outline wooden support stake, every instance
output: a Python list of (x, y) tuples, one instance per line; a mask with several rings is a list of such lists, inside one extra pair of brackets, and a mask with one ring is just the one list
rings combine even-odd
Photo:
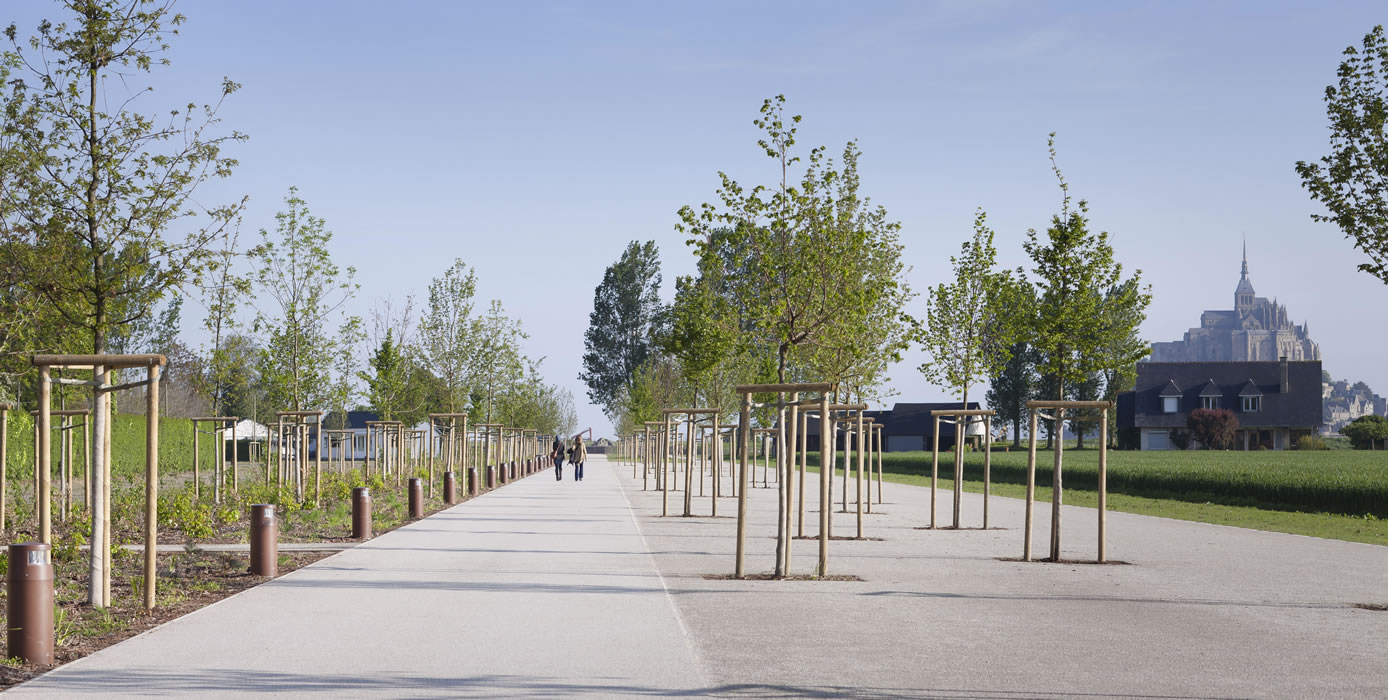
[(157, 580), (156, 564), (157, 556), (158, 469), (159, 395), (160, 365), (152, 365), (147, 369), (149, 381), (146, 394), (147, 401), (146, 412), (147, 421), (146, 468), (146, 507), (144, 567), (144, 609), (150, 610), (154, 609)]

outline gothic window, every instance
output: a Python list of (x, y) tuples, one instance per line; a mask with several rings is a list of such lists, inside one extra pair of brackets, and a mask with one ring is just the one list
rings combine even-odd
[(1220, 398), (1215, 396), (1205, 396), (1201, 398), (1202, 404), (1202, 408), (1209, 409), (1219, 409)]
[(1179, 408), (1179, 397), (1163, 397), (1163, 412), (1169, 414), (1178, 412)]
[(1242, 398), (1242, 411), (1244, 412), (1253, 413), (1261, 411), (1261, 396), (1247, 396)]

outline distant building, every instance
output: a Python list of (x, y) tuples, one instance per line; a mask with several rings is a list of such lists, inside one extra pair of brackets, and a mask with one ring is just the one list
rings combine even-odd
[[(350, 411), (346, 412), (332, 411), (324, 415), (323, 424), (328, 431), (347, 429), (352, 431), (350, 446), (341, 440), (333, 440), (325, 447), (324, 459), (340, 459), (344, 457), (349, 460), (364, 460), (367, 455), (367, 422), (380, 420), (378, 414), (371, 411)], [(310, 429), (309, 455), (316, 456), (317, 440), (317, 427)]]
[(1290, 448), (1301, 436), (1319, 433), (1321, 426), (1321, 363), (1317, 361), (1283, 362), (1138, 362), (1135, 390), (1118, 396), (1118, 424), (1120, 428), (1135, 429), (1140, 432), (1140, 448), (1146, 450), (1172, 449), (1171, 432), (1185, 429), (1190, 412), (1199, 408), (1219, 408), (1231, 410), (1240, 421), (1235, 448), (1247, 450), (1261, 447), (1278, 450)]
[(1256, 295), (1248, 275), (1248, 265), (1245, 245), (1241, 278), (1235, 290), (1233, 310), (1207, 310), (1201, 316), (1200, 327), (1188, 329), (1181, 341), (1152, 343), (1151, 362), (1218, 362), (1275, 361), (1283, 357), (1293, 361), (1321, 360), (1319, 346), (1309, 338), (1308, 323), (1298, 326), (1290, 323), (1286, 306)]
[[(931, 450), (934, 424), (931, 410), (960, 409), (960, 401), (936, 403), (896, 403), (890, 411), (865, 411), (864, 415), (883, 425), (884, 448), (887, 452)], [(953, 449), (956, 432), (953, 424), (941, 423), (940, 450)], [(807, 432), (810, 451), (818, 451), (819, 425), (817, 419), (811, 418)], [(982, 437), (984, 433), (982, 423), (970, 425), (966, 433), (967, 437)], [(836, 449), (843, 449), (844, 439), (841, 433), (835, 436)], [(978, 402), (969, 402), (967, 409), (979, 409)]]

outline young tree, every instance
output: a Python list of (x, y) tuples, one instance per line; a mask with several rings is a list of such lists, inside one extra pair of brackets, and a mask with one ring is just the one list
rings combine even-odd
[(1312, 200), (1322, 202), (1330, 214), (1312, 214), (1313, 221), (1334, 223), (1369, 260), (1357, 267), (1388, 284), (1388, 42), (1381, 24), (1364, 36), (1362, 48), (1347, 47), (1338, 70), (1339, 84), (1326, 87), (1324, 98), (1330, 123), (1330, 154), (1312, 162), (1298, 161), (1295, 168)]
[(959, 255), (950, 257), (954, 270), (954, 281), (931, 288), (927, 296), (926, 326), (919, 337), (931, 359), (918, 368), (935, 385), (948, 387), (961, 397), (961, 407), (967, 408), (969, 388), (986, 377), (997, 375), (1008, 362), (1017, 331), (1011, 321), (1018, 297), (1008, 271), (995, 270), (996, 252), (993, 243), (995, 233), (986, 226), (986, 213), (981, 210), (976, 213), (973, 238), (963, 244)]
[(237, 162), (223, 153), (223, 146), (246, 138), (238, 132), (216, 133), (220, 103), (240, 86), (224, 79), (217, 102), (201, 106), (192, 103), (159, 116), (134, 111), (135, 102), (153, 88), (129, 89), (131, 78), (166, 64), (167, 39), (185, 19), (169, 10), (172, 3), (149, 0), (64, 0), (63, 7), (74, 15), (73, 22), (40, 23), (37, 36), (22, 42), (13, 24), (5, 30), (13, 48), (7, 61), (27, 71), (32, 80), (12, 79), (6, 107), (4, 168), (0, 170), (0, 240), (18, 285), (42, 298), (68, 325), (85, 330), (90, 352), (105, 353), (113, 331), (145, 317), (169, 291), (198, 276), (208, 262), (211, 245), (245, 203), (205, 207), (193, 195), (205, 181), (228, 176)]
[(594, 293), (594, 303), (585, 337), (585, 351), (580, 379), (587, 383), (589, 400), (603, 407), (609, 417), (614, 417), (615, 399), (620, 388), (629, 388), (633, 372), (649, 356), (662, 311), (659, 295), (661, 277), (658, 253), (654, 240), (643, 244), (632, 240), (617, 262), (609, 266)]
[(359, 287), (353, 282), (355, 268), (341, 269), (333, 262), (329, 248), (332, 237), (323, 219), (313, 216), (295, 188), (291, 187), (283, 211), (276, 214), (277, 228), (274, 236), (261, 228), (262, 243), (247, 254), (256, 269), (255, 278), (261, 292), (256, 297), (257, 329), (265, 332), (268, 340), (261, 363), (261, 376), (267, 390), (267, 398), (276, 408), (292, 410), (326, 406), (332, 394), (331, 368), (344, 337), (333, 334), (328, 323), (341, 315), (341, 310)]
[(519, 342), (527, 337), (521, 328), (520, 323), (506, 316), (500, 301), (493, 300), (486, 315), (475, 320), (473, 335), (477, 339), (470, 365), (470, 372), (476, 379), (474, 404), (480, 403), (485, 422), (492, 423), (497, 397), (503, 395), (522, 379), (524, 370), (524, 357)]
[(1054, 399), (1066, 398), (1068, 386), (1085, 381), (1092, 373), (1131, 365), (1150, 351), (1146, 346), (1130, 343), (1150, 301), (1150, 288), (1141, 287), (1139, 270), (1131, 278), (1123, 279), (1122, 265), (1116, 262), (1107, 232), (1091, 233), (1088, 228), (1087, 201), (1081, 200), (1073, 210), (1068, 187), (1055, 162), (1054, 133), (1049, 142), (1052, 166), (1063, 193), (1062, 211), (1053, 218), (1044, 240), (1036, 230), (1030, 230), (1024, 248), (1035, 264), (1033, 284), (1037, 292), (1038, 306), (1029, 335), (1041, 358), (1039, 371), (1055, 380)]
[[(899, 256), (898, 223), (888, 221), (885, 210), (859, 194), (859, 149), (850, 141), (843, 150), (841, 172), (822, 147), (810, 150), (803, 175), (796, 178), (791, 171), (801, 160), (792, 152), (800, 116), (784, 116), (784, 95), (765, 100), (754, 123), (764, 134), (757, 144), (780, 170), (776, 185), (746, 188), (723, 172), (717, 195), (721, 203), (681, 208), (677, 230), (685, 235), (703, 264), (721, 265), (738, 273), (731, 290), (748, 326), (743, 342), (773, 351), (777, 382), (785, 382), (794, 371), (791, 363), (797, 347), (817, 345), (849, 358), (868, 357), (879, 350), (864, 326), (884, 308), (903, 299), (904, 272), (899, 264), (884, 264)], [(776, 575), (782, 575), (784, 528), (778, 529)], [(784, 493), (777, 503), (784, 520)], [(715, 232), (726, 235), (719, 246)]]
[(226, 415), (226, 399), (232, 384), (245, 378), (243, 369), (232, 363), (245, 359), (232, 356), (224, 345), (227, 338), (239, 325), (236, 312), (240, 300), (250, 292), (250, 279), (235, 272), (234, 265), (238, 256), (239, 221), (223, 236), (223, 243), (209, 266), (199, 299), (206, 311), (203, 326), (211, 335), (211, 346), (205, 358), (205, 372), (201, 382), (204, 392), (209, 398), (213, 415)]
[(445, 394), (443, 404), (449, 413), (461, 411), (467, 402), (471, 387), (470, 365), (476, 345), (474, 310), (475, 274), (461, 259), (455, 259), (453, 265), (440, 277), (431, 282), (428, 292), (428, 304), (420, 326), (422, 360), (429, 371), (439, 378)]

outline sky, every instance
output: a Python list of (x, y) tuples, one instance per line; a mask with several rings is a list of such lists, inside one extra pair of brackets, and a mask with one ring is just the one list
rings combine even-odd
[[(184, 1), (175, 6), (188, 20), (170, 41), (169, 66), (105, 85), (112, 102), (146, 83), (155, 89), (134, 103), (145, 113), (214, 100), (224, 75), (243, 85), (221, 108), (222, 127), (251, 137), (229, 150), (240, 162), (232, 177), (200, 188), (197, 200), (210, 204), (248, 197), (242, 240), (270, 229), (291, 185), (333, 232), (334, 261), (355, 267), (361, 290), (349, 310), (366, 317), (384, 301), (423, 300), (428, 284), (458, 257), (477, 271), (479, 300), (499, 299), (527, 331), (526, 352), (543, 360), (544, 376), (574, 393), (581, 427), (610, 435), (611, 427), (578, 378), (593, 290), (630, 240), (655, 240), (661, 252), (664, 299), (673, 297), (674, 279), (694, 271), (692, 253), (674, 227), (680, 207), (714, 200), (720, 170), (745, 184), (770, 183), (777, 174), (752, 123), (764, 98), (785, 94), (789, 113), (804, 115), (797, 143), (838, 152), (849, 139), (860, 143), (862, 190), (900, 223), (917, 316), (924, 313), (924, 291), (950, 275), (949, 257), (970, 234), (976, 209), (986, 210), (1004, 267), (1027, 265), (1022, 246), (1029, 228), (1043, 231), (1062, 200), (1047, 154), (1047, 133), (1057, 132), (1058, 161), (1074, 196), (1089, 201), (1092, 229), (1108, 231), (1124, 270), (1139, 269), (1154, 296), (1141, 334), (1149, 341), (1179, 340), (1206, 309), (1231, 309), (1245, 238), (1251, 279), (1259, 295), (1278, 299), (1321, 347), (1325, 370), (1388, 394), (1388, 363), (1383, 362), (1388, 287), (1354, 268), (1363, 258), (1333, 226), (1310, 220), (1319, 209), (1300, 186), (1293, 165), (1328, 152), (1328, 129), (1322, 97), (1346, 49), (1388, 18), (1383, 2), (560, 2)], [(927, 383), (916, 368), (927, 358), (915, 349), (891, 373), (892, 402), (944, 400), (949, 393)], [(28, 36), (41, 18), (63, 16), (55, 2), (11, 0), (0, 9), (0, 21)], [(200, 309), (186, 304), (184, 328), (195, 339)]]

